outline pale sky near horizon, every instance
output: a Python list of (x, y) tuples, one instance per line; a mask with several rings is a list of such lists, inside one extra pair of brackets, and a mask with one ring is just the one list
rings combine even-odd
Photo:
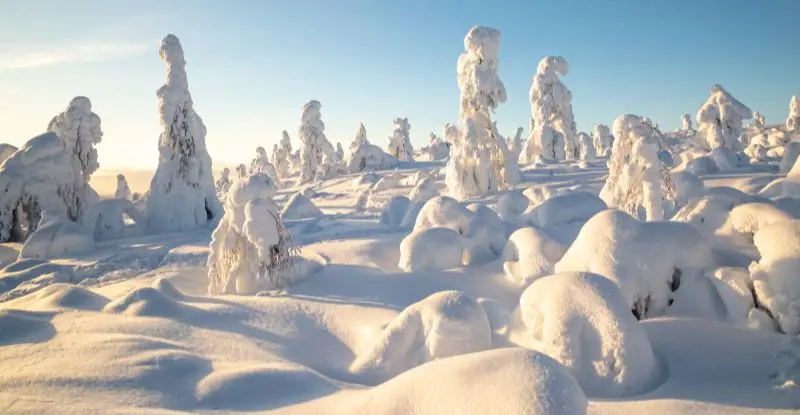
[(158, 57), (158, 42), (166, 33), (175, 33), (184, 44), (190, 88), (197, 109), (208, 129), (207, 144), (214, 162), (228, 164), (249, 162), (259, 144), (269, 150), (287, 129), (294, 141), (303, 103), (312, 99), (320, 100), (328, 138), (347, 147), (362, 121), (372, 142), (385, 147), (394, 117), (409, 117), (414, 146), (427, 143), (430, 131), (441, 135), (445, 122), (457, 122), (456, 60), (463, 49), (463, 36), (475, 23), (495, 27), (503, 33), (500, 55), (500, 75), (508, 91), (508, 102), (499, 107), (496, 118), (502, 135), (512, 135), (518, 125), (527, 128), (530, 116), (529, 91), (538, 60), (547, 55), (563, 55), (570, 64), (570, 73), (562, 79), (571, 91), (578, 130), (590, 131), (596, 123), (610, 124), (623, 112), (649, 116), (664, 128), (678, 128), (681, 113), (694, 114), (708, 96), (711, 84), (719, 83), (752, 109), (763, 112), (769, 123), (783, 123), (791, 95), (800, 94), (800, 57), (792, 39), (800, 9), (800, 0), (709, 0), (615, 0), (501, 1), (413, 0), (397, 3), (380, 0), (228, 0), (147, 0), (127, 1), (69, 0), (0, 0), (0, 109), (1, 141), (17, 145), (44, 131), (49, 120), (76, 95), (88, 95), (103, 123), (104, 138), (98, 149), (102, 169), (156, 168), (159, 127), (155, 91), (164, 83), (164, 65)]

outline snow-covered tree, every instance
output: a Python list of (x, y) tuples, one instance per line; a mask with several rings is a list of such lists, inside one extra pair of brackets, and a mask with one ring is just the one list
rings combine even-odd
[(115, 192), (113, 198), (116, 199), (120, 199), (131, 200), (132, 193), (125, 177), (123, 174), (117, 174), (117, 184)]
[(697, 113), (698, 135), (706, 142), (702, 143), (710, 149), (727, 148), (733, 151), (739, 151), (742, 145), (739, 140), (742, 129), (742, 121), (752, 118), (752, 111), (730, 94), (720, 85), (714, 85), (711, 89), (711, 95)]
[(193, 102), (189, 91), (183, 50), (177, 37), (171, 34), (161, 40), (160, 55), (167, 68), (167, 81), (157, 92), (161, 125), (163, 129), (159, 141), (159, 164), (151, 184), (147, 205), (148, 221), (151, 230), (160, 232), (179, 231), (216, 223), (222, 213), (222, 208), (217, 198), (212, 175), (212, 162), (205, 145), (206, 128), (193, 107)]
[(291, 140), (288, 132), (284, 130), (282, 133), (282, 137), (280, 142), (280, 146), (283, 151), (288, 155), (286, 156), (293, 154), (292, 149)]
[(322, 166), (325, 161), (333, 161), (336, 159), (335, 150), (324, 134), (324, 124), (321, 118), (321, 102), (313, 100), (304, 105), (301, 121), (298, 133), (301, 143), (301, 183), (307, 183), (317, 178), (319, 172), (323, 172)]
[(572, 94), (561, 81), (558, 76), (568, 74), (568, 65), (565, 59), (559, 56), (548, 56), (540, 61), (530, 92), (530, 99), (533, 118), (530, 138), (522, 155), (523, 160), (528, 163), (536, 161), (539, 157), (546, 161), (555, 161), (573, 158), (575, 147), (576, 126), (574, 121), (571, 102)]
[(274, 166), (270, 163), (264, 148), (259, 146), (256, 150), (256, 157), (252, 160), (249, 172), (250, 175), (257, 173), (264, 173), (278, 186), (278, 175)]
[(236, 169), (237, 171), (237, 175), (239, 179), (246, 178), (248, 175), (248, 171), (247, 167), (244, 163), (240, 163), (237, 167)]
[(611, 148), (612, 148), (613, 138), (610, 130), (608, 126), (603, 124), (597, 124), (594, 129), (593, 138), (593, 143), (595, 148), (596, 154), (604, 156), (610, 154)]
[(800, 101), (797, 96), (792, 96), (789, 109), (789, 114), (785, 124), (787, 129), (794, 131), (800, 129)]
[(387, 152), (394, 157), (401, 161), (413, 161), (413, 156), (414, 150), (410, 140), (410, 125), (407, 118), (394, 118), (394, 128), (392, 136), (389, 137), (389, 142)]
[(585, 161), (594, 160), (596, 157), (596, 152), (593, 141), (591, 136), (581, 131), (577, 136), (579, 159)]
[(47, 130), (53, 132), (58, 136), (67, 152), (71, 153), (76, 180), (74, 184), (63, 190), (65, 199), (71, 200), (67, 214), (70, 220), (80, 220), (99, 199), (98, 195), (89, 185), (90, 177), (99, 167), (97, 151), (94, 146), (100, 142), (102, 138), (101, 120), (92, 110), (91, 101), (86, 97), (80, 96), (72, 99), (66, 110), (55, 116), (48, 125)]
[(444, 140), (452, 146), (458, 142), (460, 137), (461, 133), (457, 125), (450, 123), (446, 123), (444, 127)]
[(450, 143), (437, 136), (435, 133), (430, 133), (430, 140), (428, 144), (419, 149), (418, 154), (418, 158), (421, 160), (429, 161), (446, 159), (450, 153)]
[(209, 294), (254, 294), (260, 290), (269, 290), (281, 288), (288, 284), (292, 275), (292, 263), (295, 250), (288, 232), (283, 228), (278, 207), (272, 199), (277, 191), (276, 184), (265, 174), (257, 172), (245, 179), (237, 181), (231, 189), (225, 202), (225, 213), (212, 235), (208, 260)]
[(518, 159), (523, 147), (522, 132), (523, 134), (523, 127), (518, 127), (513, 138), (510, 141), (511, 143), (509, 147), (509, 151), (514, 155), (515, 159)]
[(506, 184), (516, 183), (519, 179), (519, 172), (516, 160), (510, 156), (505, 140), (500, 136), (492, 119), (492, 115), (499, 104), (507, 100), (506, 90), (498, 74), (498, 57), (501, 35), (498, 30), (478, 25), (472, 28), (467, 34), (464, 40), (465, 52), (458, 58), (458, 85), (460, 89), (460, 121), (462, 125), (459, 138), (454, 137), (452, 132), (445, 131), (448, 141), (452, 140), (451, 155), (446, 168), (446, 183), (451, 195), (459, 199), (483, 195), (497, 190)]
[(341, 144), (342, 143), (338, 142), (336, 144), (336, 154), (337, 162), (339, 163), (343, 163), (345, 158), (345, 154)]
[(224, 201), (227, 194), (232, 184), (230, 177), (230, 169), (226, 167), (222, 170), (220, 175), (215, 184), (215, 189), (219, 200)]
[(367, 138), (367, 133), (365, 127), (362, 122), (360, 125), (356, 135), (349, 147), (349, 154), (352, 154), (360, 145), (365, 144), (370, 144)]
[(643, 118), (635, 115), (626, 114), (617, 118), (614, 124), (614, 142), (610, 161), (609, 174), (599, 196), (609, 205), (640, 219), (655, 220), (663, 220), (664, 204), (675, 200), (675, 190), (668, 170), (659, 159), (660, 144), (655, 127)]
[(754, 118), (753, 125), (757, 130), (761, 130), (764, 129), (765, 125), (765, 120), (764, 115), (757, 111), (754, 114)]
[(683, 114), (681, 117), (681, 131), (694, 131), (690, 114)]
[(278, 179), (283, 179), (289, 176), (290, 172), (290, 163), (287, 154), (283, 150), (278, 144), (274, 144), (271, 156), (271, 160), (272, 164), (275, 168)]

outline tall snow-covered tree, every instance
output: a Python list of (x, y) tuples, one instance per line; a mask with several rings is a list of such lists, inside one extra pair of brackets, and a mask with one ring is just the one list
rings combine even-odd
[(212, 162), (205, 145), (206, 128), (193, 107), (193, 102), (188, 87), (188, 80), (185, 68), (186, 64), (182, 47), (178, 38), (171, 34), (163, 38), (160, 49), (160, 55), (167, 68), (167, 81), (157, 92), (161, 125), (163, 130), (159, 140), (159, 164), (150, 186), (150, 194), (147, 200), (147, 210), (149, 226), (152, 231), (165, 232), (178, 231), (215, 224), (222, 214), (222, 208), (217, 198), (212, 173)]
[(800, 101), (797, 96), (792, 96), (790, 103), (789, 110), (789, 114), (785, 124), (787, 129), (794, 131), (800, 129)]
[(690, 114), (683, 114), (681, 117), (681, 130), (684, 131), (694, 131)]
[(237, 169), (237, 175), (239, 179), (246, 178), (248, 175), (248, 171), (247, 166), (243, 163), (242, 163), (237, 166), (236, 171)]
[(80, 220), (88, 211), (91, 206), (99, 201), (98, 195), (89, 185), (90, 177), (99, 167), (97, 151), (94, 146), (100, 142), (102, 138), (101, 120), (92, 110), (91, 101), (86, 97), (80, 96), (72, 99), (66, 110), (55, 116), (48, 125), (47, 130), (56, 134), (62, 142), (63, 146), (72, 156), (72, 161), (76, 179), (74, 184), (65, 189), (65, 200), (69, 200), (67, 215), (69, 220)]
[(270, 162), (265, 149), (259, 146), (256, 150), (256, 157), (252, 160), (249, 172), (250, 175), (257, 173), (262, 173), (267, 175), (277, 187), (278, 185), (278, 177), (276, 169)]
[(407, 118), (394, 118), (394, 129), (392, 134), (389, 138), (389, 142), (387, 152), (394, 157), (401, 161), (413, 161), (413, 156), (414, 150), (410, 140), (410, 125)]
[(301, 183), (306, 183), (312, 181), (317, 178), (319, 173), (324, 173), (322, 167), (324, 162), (329, 160), (332, 161), (336, 159), (335, 150), (324, 134), (324, 124), (321, 118), (321, 102), (314, 100), (305, 103), (301, 119), (301, 124), (299, 128), (298, 133), (301, 143)]
[(277, 174), (278, 180), (287, 178), (290, 174), (291, 168), (291, 163), (289, 158), (289, 154), (285, 152), (285, 150), (277, 144), (273, 145), (272, 158), (272, 163), (275, 168)]
[(532, 109), (533, 123), (530, 138), (522, 155), (523, 160), (527, 163), (533, 162), (540, 158), (545, 161), (558, 161), (573, 158), (576, 146), (575, 139), (577, 133), (571, 104), (572, 94), (561, 81), (558, 76), (568, 74), (568, 65), (565, 59), (559, 56), (547, 56), (540, 61), (530, 92), (530, 100)]
[(345, 154), (342, 146), (340, 142), (336, 142), (336, 155), (337, 161), (338, 163), (342, 163), (344, 162)]
[(711, 95), (699, 110), (697, 114), (698, 134), (704, 141), (704, 145), (710, 149), (725, 148), (735, 151), (740, 151), (742, 146), (739, 140), (742, 130), (742, 121), (752, 118), (752, 111), (746, 106), (736, 99), (720, 85), (714, 85), (711, 89)]
[(597, 124), (594, 129), (593, 138), (593, 142), (595, 149), (596, 154), (606, 156), (610, 154), (612, 146), (613, 138), (611, 135), (611, 132), (608, 126), (603, 124)]
[(291, 142), (291, 140), (288, 132), (284, 130), (282, 133), (282, 137), (280, 143), (280, 147), (283, 152), (287, 155), (287, 157), (291, 156), (293, 153)]
[(450, 193), (454, 198), (463, 199), (483, 195), (497, 190), (507, 184), (512, 184), (519, 180), (519, 170), (515, 159), (510, 156), (505, 140), (500, 136), (492, 119), (492, 115), (499, 104), (505, 102), (507, 97), (505, 87), (498, 74), (498, 57), (501, 35), (498, 30), (478, 25), (472, 28), (465, 37), (464, 42), (465, 52), (458, 58), (458, 84), (460, 91), (460, 121), (462, 126), (459, 137), (450, 137), (454, 133), (446, 131), (447, 140), (453, 140), (451, 148), (451, 156), (446, 168), (446, 183)]
[(118, 199), (131, 200), (132, 193), (125, 177), (123, 174), (117, 174), (117, 184), (115, 192), (113, 198)]

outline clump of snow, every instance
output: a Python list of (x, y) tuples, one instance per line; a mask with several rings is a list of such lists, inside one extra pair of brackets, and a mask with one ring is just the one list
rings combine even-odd
[(115, 239), (140, 235), (144, 231), (143, 226), (146, 222), (146, 218), (133, 203), (126, 199), (112, 199), (101, 201), (95, 204), (85, 216), (83, 223), (87, 230), (94, 235), (95, 240), (99, 241)]
[[(747, 203), (760, 202), (765, 200), (744, 193), (736, 189), (728, 187), (716, 187), (707, 190), (703, 195), (692, 199), (670, 219), (674, 221), (689, 223), (696, 227), (710, 241), (720, 238), (727, 239), (734, 237), (729, 218), (731, 211), (737, 206)], [(728, 240), (734, 244), (737, 240)]]
[(394, 118), (394, 128), (392, 136), (390, 136), (387, 152), (399, 161), (413, 161), (413, 157), (414, 151), (410, 141), (410, 134), (409, 136), (410, 125), (407, 118)]
[(364, 377), (371, 383), (382, 382), (410, 369), (433, 360), (486, 350), (492, 347), (491, 330), (487, 316), (476, 300), (458, 291), (443, 291), (431, 295), (407, 307), (385, 328), (383, 332), (367, 350), (358, 356), (349, 369)]
[(398, 195), (392, 197), (380, 213), (379, 222), (382, 225), (390, 228), (394, 228), (400, 226), (412, 202), (407, 197)]
[(702, 234), (692, 225), (675, 222), (640, 222), (623, 212), (615, 210), (608, 210), (599, 213), (586, 222), (575, 241), (555, 267), (556, 272), (577, 271), (590, 272), (605, 276), (619, 285), (628, 306), (639, 319), (662, 315), (669, 305), (673, 293), (679, 289), (681, 279), (694, 277), (714, 267), (711, 249)]
[(365, 127), (363, 123), (361, 123), (355, 137), (351, 143), (349, 147), (349, 154), (354, 153), (359, 146), (364, 145), (370, 144), (367, 137), (367, 133)]
[(595, 126), (593, 136), (593, 143), (597, 155), (602, 156), (610, 156), (614, 139), (608, 126), (603, 124), (599, 124)]
[(752, 284), (748, 270), (743, 268), (726, 267), (722, 267), (715, 270), (709, 275), (709, 279), (713, 284), (719, 297), (725, 306), (727, 319), (732, 322), (741, 326), (749, 326), (749, 320), (750, 312), (755, 306), (752, 290)]
[(739, 140), (742, 130), (742, 120), (752, 119), (752, 111), (746, 106), (736, 99), (720, 85), (714, 85), (711, 89), (711, 95), (699, 110), (696, 117), (698, 124), (698, 136), (703, 140), (703, 144), (709, 149), (724, 148), (734, 151), (741, 151), (741, 144)]
[(320, 174), (333, 173), (333, 171), (323, 165), (327, 163), (329, 168), (331, 163), (335, 163), (336, 157), (335, 150), (324, 134), (325, 125), (321, 119), (321, 102), (314, 100), (307, 102), (304, 106), (300, 126), (298, 132), (298, 136), (301, 142), (301, 160), (302, 166), (300, 179), (302, 183), (310, 182), (316, 179)]
[(461, 235), (453, 229), (438, 227), (433, 227), (413, 232), (403, 239), (400, 246), (400, 256), (398, 267), (407, 272), (414, 272), (424, 270), (439, 270), (450, 269), (462, 266), (463, 250)]
[(505, 274), (510, 278), (525, 286), (543, 276), (552, 274), (556, 264), (566, 252), (566, 248), (534, 227), (526, 227), (517, 230), (511, 235), (504, 249), (503, 256)]
[(761, 229), (772, 224), (792, 221), (793, 217), (789, 214), (768, 203), (744, 203), (733, 208), (730, 213), (729, 220), (733, 229), (741, 233), (749, 234), (753, 235)]
[(439, 192), (435, 182), (431, 177), (424, 177), (415, 184), (409, 195), (410, 202), (418, 203), (422, 203), (426, 202), (434, 197), (439, 196)]
[(461, 94), (460, 107), (461, 135), (452, 143), (451, 156), (446, 168), (446, 182), (450, 195), (461, 200), (496, 191), (506, 184), (513, 184), (519, 181), (519, 171), (516, 158), (510, 154), (505, 141), (498, 132), (492, 116), (498, 105), (506, 101), (506, 90), (498, 75), (500, 36), (499, 30), (482, 26), (475, 26), (467, 34), (464, 40), (465, 51), (458, 59), (458, 83)]
[(56, 283), (45, 287), (35, 293), (35, 303), (37, 308), (42, 309), (65, 309), (86, 310), (101, 311), (109, 301), (107, 298), (89, 289), (70, 284), (60, 283)]
[(794, 131), (800, 129), (800, 101), (796, 95), (791, 97), (789, 109), (789, 114), (785, 123), (786, 128), (791, 131)]
[(65, 220), (54, 220), (43, 224), (36, 231), (29, 235), (19, 254), (19, 259), (46, 259), (68, 255), (73, 255), (90, 252), (95, 248), (95, 241), (93, 235), (78, 223)]
[(206, 128), (198, 114), (194, 110), (185, 69), (186, 62), (180, 42), (176, 36), (169, 34), (162, 40), (159, 54), (167, 66), (167, 81), (158, 91), (160, 121), (163, 130), (159, 140), (159, 164), (151, 182), (147, 205), (147, 213), (150, 229), (155, 232), (170, 232), (181, 231), (193, 228), (214, 225), (222, 215), (222, 208), (216, 194), (212, 173), (212, 162), (205, 145)]
[(497, 206), (497, 211), (499, 218), (507, 222), (517, 225), (521, 225), (527, 223), (528, 220), (527, 215), (524, 214), (528, 208), (531, 202), (523, 193), (518, 190), (513, 190), (506, 193), (498, 199)]
[(269, 290), (283, 288), (291, 282), (294, 247), (289, 235), (282, 226), (278, 208), (272, 199), (277, 191), (277, 187), (270, 177), (263, 173), (255, 173), (246, 179), (237, 181), (226, 199), (225, 214), (213, 233), (207, 262), (209, 283), (208, 292), (212, 294), (254, 294), (261, 289)]
[(660, 370), (648, 339), (643, 328), (630, 313), (629, 305), (615, 283), (602, 276), (586, 272), (573, 272), (548, 276), (536, 280), (520, 297), (520, 308), (523, 320), (534, 339), (536, 349), (552, 357), (571, 371), (584, 391), (590, 396), (607, 397), (620, 397), (638, 394), (647, 390), (659, 376)]
[(372, 188), (372, 192), (378, 192), (393, 189), (399, 187), (401, 183), (399, 175), (395, 173), (390, 173), (382, 177), (376, 182)]
[(281, 212), (281, 218), (288, 220), (293, 220), (311, 218), (323, 216), (322, 211), (305, 195), (301, 191), (291, 196), (284, 206)]
[(530, 92), (530, 99), (532, 110), (532, 125), (531, 135), (521, 156), (524, 163), (532, 163), (540, 159), (549, 161), (574, 160), (576, 132), (571, 103), (572, 99), (572, 94), (558, 77), (567, 74), (569, 67), (565, 59), (559, 56), (547, 56), (539, 62)]
[(758, 262), (750, 264), (750, 277), (753, 283), (754, 292), (759, 306), (767, 311), (782, 332), (791, 335), (800, 335), (800, 277), (797, 271), (800, 266), (800, 219), (799, 220), (781, 221), (765, 226), (756, 232), (754, 236), (754, 243), (761, 256)]

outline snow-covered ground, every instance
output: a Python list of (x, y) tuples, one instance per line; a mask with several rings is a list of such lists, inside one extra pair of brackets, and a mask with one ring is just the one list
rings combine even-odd
[[(399, 170), (345, 175), (314, 183), (302, 193), (324, 214), (298, 214), (285, 223), (311, 273), (283, 290), (251, 296), (208, 296), (207, 259), (211, 228), (98, 242), (90, 254), (53, 259), (15, 261), (20, 244), (3, 244), (0, 253), (0, 381), (0, 413), (94, 413), (155, 414), (206, 411), (225, 413), (252, 411), (291, 414), (583, 414), (587, 400), (589, 414), (732, 414), (797, 413), (800, 407), (800, 341), (797, 337), (754, 328), (732, 318), (736, 294), (724, 295), (696, 263), (672, 256), (693, 248), (673, 243), (685, 230), (663, 225), (664, 242), (653, 237), (660, 227), (610, 230), (608, 251), (622, 259), (607, 276), (622, 287), (594, 275), (606, 266), (582, 257), (583, 277), (560, 279), (553, 268), (570, 268), (565, 261), (535, 255), (547, 243), (546, 256), (562, 256), (576, 238), (587, 244), (581, 228), (596, 212), (589, 195), (598, 195), (608, 173), (605, 157), (585, 164), (556, 163), (534, 169), (522, 167), (520, 184), (474, 201), (496, 210), (497, 201), (512, 189), (534, 196), (528, 209), (515, 212), (503, 238), (521, 226), (537, 227), (516, 236), (513, 258), (504, 253), (470, 266), (407, 272), (400, 268), (401, 243), (414, 228), (380, 222), (382, 208), (395, 196), (409, 196), (417, 180), (426, 178), (427, 195), (447, 194), (442, 174), (426, 174), (444, 167), (445, 161), (401, 163)], [(626, 313), (627, 302), (641, 293), (633, 275), (647, 255), (663, 255), (658, 264), (683, 271), (679, 289), (671, 290), (667, 312), (641, 321)], [(724, 238), (722, 224), (710, 246), (718, 265), (737, 266), (746, 274), (749, 261), (759, 259), (751, 238)], [(776, 169), (750, 169), (701, 177), (707, 187), (731, 186), (753, 195), (778, 175)], [(498, 234), (490, 213), (473, 206), (467, 211), (468, 220), (447, 225), (466, 252), (475, 252), (474, 235), (485, 227)], [(580, 364), (595, 361), (593, 383), (608, 377), (622, 378), (623, 389), (587, 387)], [(658, 244), (634, 251), (643, 257), (626, 259), (620, 247), (638, 240)], [(515, 264), (507, 276), (508, 261), (540, 261), (523, 278)], [(275, 200), (282, 208), (298, 188), (281, 190)], [(656, 269), (644, 284), (665, 283)], [(562, 199), (553, 195), (578, 191), (590, 194)], [(388, 184), (364, 193), (380, 178)], [(699, 207), (686, 215), (712, 214)], [(542, 197), (553, 200), (541, 209)], [(576, 209), (574, 200), (589, 208)], [(663, 276), (673, 285), (675, 275)]]

